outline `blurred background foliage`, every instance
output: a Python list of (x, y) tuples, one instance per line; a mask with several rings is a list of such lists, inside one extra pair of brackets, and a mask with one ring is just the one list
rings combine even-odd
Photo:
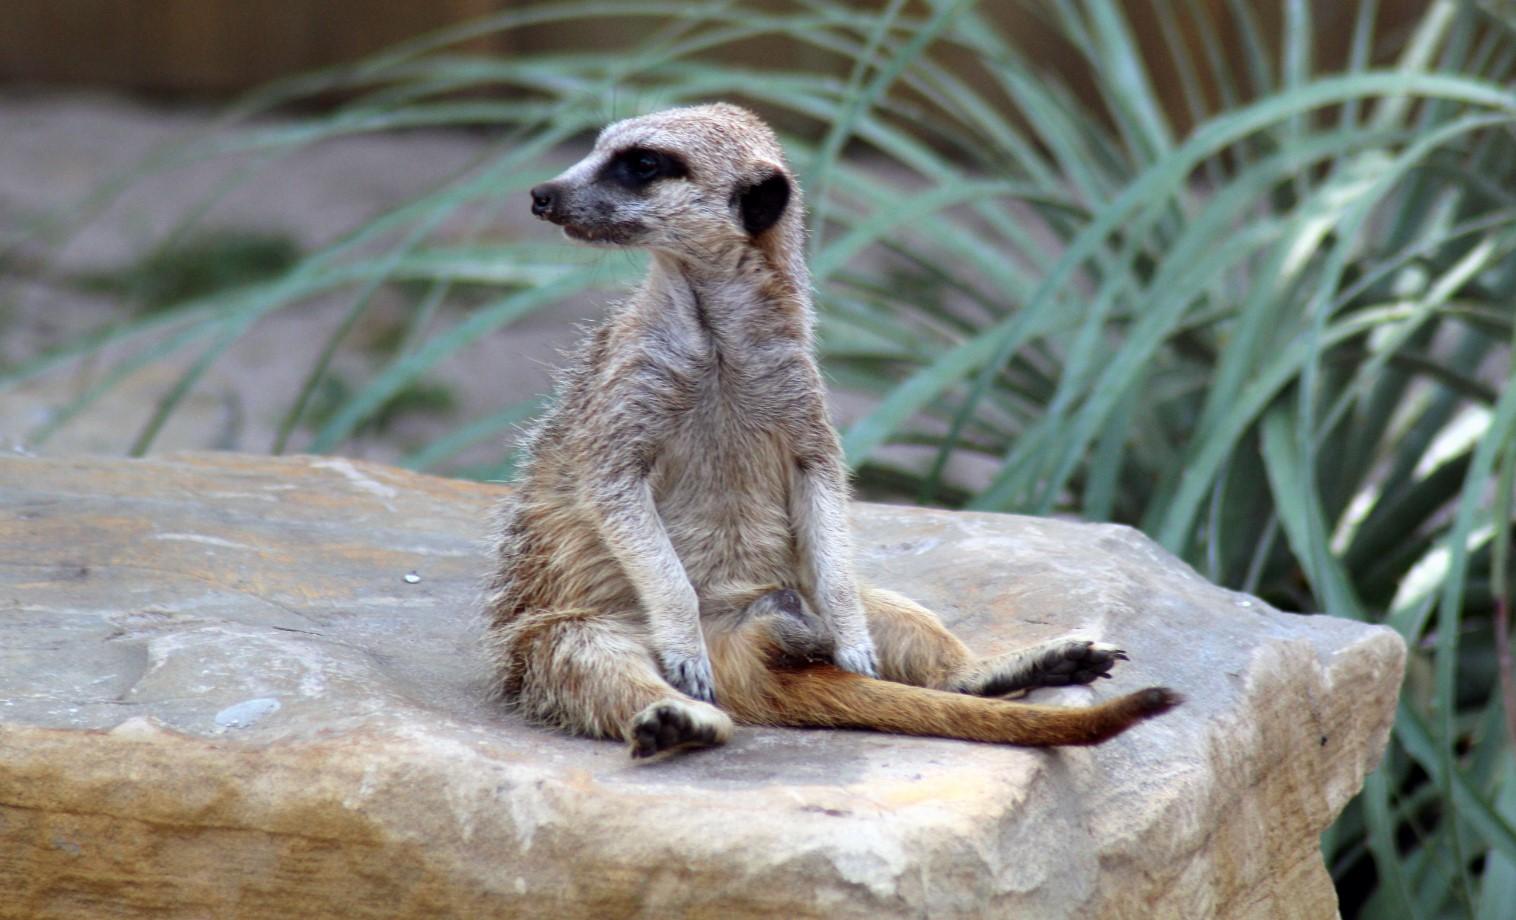
[[(1389, 624), (1413, 649), (1395, 733), (1384, 763), (1321, 844), (1348, 916), (1508, 918), (1516, 911), (1516, 713), (1508, 632), (1516, 425), (1511, 356), (1516, 319), (1516, 19), (1513, 4), (1190, 0), (1040, 2), (629, 2), (515, 4), (345, 64), (274, 82), (241, 98), (214, 131), (160, 150), (68, 213), (11, 229), (0, 254), (64, 240), (141, 177), (235, 152), (270, 170), (294, 151), (344, 135), (436, 126), (482, 132), (488, 151), (451, 179), (307, 254), (270, 239), (202, 235), (196, 209), (139, 265), (78, 280), (134, 303), (132, 314), (0, 371), (0, 387), (16, 386), (85, 356), (105, 356), (100, 379), (33, 434), (39, 442), (136, 368), (189, 353), (132, 444), (142, 454), (216, 360), (262, 318), (338, 291), (346, 311), (290, 399), (270, 449), (333, 452), (402, 411), (457, 411), (426, 375), (459, 351), (577, 293), (619, 290), (640, 273), (638, 259), (595, 257), (543, 237), (515, 240), (437, 230), (473, 208), (515, 207), (552, 169), (544, 158), (615, 117), (716, 97), (752, 104), (781, 127), (807, 193), (823, 356), (836, 387), (865, 401), (843, 438), (867, 497), (1132, 523), (1221, 584), (1258, 594), (1278, 606)], [(464, 419), (408, 455), (409, 466), (483, 478), (509, 476), (510, 451), (461, 466), (455, 458), (505, 437), (539, 406), (536, 398)], [(370, 347), (376, 370), (358, 381), (333, 371), (331, 359), (382, 290), (405, 290), (410, 310)], [(308, 117), (274, 124), (259, 116), (294, 109)]]

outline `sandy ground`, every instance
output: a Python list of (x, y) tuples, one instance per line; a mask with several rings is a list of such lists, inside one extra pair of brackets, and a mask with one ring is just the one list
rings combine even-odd
[[(141, 178), (127, 193), (63, 242), (22, 246), (22, 266), (0, 280), (0, 359), (13, 365), (127, 313), (123, 303), (87, 294), (24, 267), (46, 262), (62, 273), (99, 271), (130, 264), (178, 224), (183, 215), (251, 165), (254, 174), (207, 211), (200, 227), (279, 233), (313, 249), (449, 178), (494, 145), (484, 135), (433, 131), (326, 141), (262, 169), (249, 156), (221, 157)], [(92, 192), (154, 152), (215, 131), (213, 111), (149, 106), (116, 96), (0, 92), (0, 239), (11, 240), (39, 217), (76, 214)], [(268, 451), (278, 423), (325, 339), (350, 301), (350, 295), (318, 300), (266, 317), (216, 363), (153, 447), (155, 452), (191, 448)], [(598, 315), (603, 303), (581, 299), (525, 318), (456, 356), (427, 378), (448, 387), (458, 404), (447, 419), (406, 416), (382, 436), (361, 438), (343, 447), (345, 453), (392, 461), (459, 423), (547, 390), (561, 350), (577, 340), (576, 324)], [(0, 389), (0, 445), (48, 452), (124, 452), (156, 403), (198, 354), (188, 349), (178, 357), (141, 371), (39, 445), (36, 432), (64, 405), (102, 380), (109, 361), (77, 362), (18, 388)], [(485, 237), (553, 236), (513, 197), (475, 219)], [(375, 358), (351, 347), (335, 363), (356, 381), (371, 370)], [(376, 322), (395, 324), (411, 302), (386, 293), (375, 310)], [(461, 306), (442, 311), (437, 322), (451, 324), (463, 315)], [(499, 442), (475, 450), (476, 460), (501, 454)], [(569, 161), (577, 152), (565, 149), (554, 158)], [(363, 342), (362, 328), (350, 338)]]

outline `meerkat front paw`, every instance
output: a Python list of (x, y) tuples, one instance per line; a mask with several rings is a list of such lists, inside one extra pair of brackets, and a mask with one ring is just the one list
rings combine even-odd
[(1130, 660), (1124, 651), (1112, 645), (1080, 639), (1062, 639), (1024, 651), (1011, 653), (984, 663), (959, 688), (964, 692), (985, 696), (999, 696), (1018, 691), (1044, 687), (1088, 684), (1099, 678), (1110, 678), (1112, 669), (1118, 661)]
[(860, 644), (840, 645), (832, 657), (837, 667), (850, 672), (877, 679), (879, 675), (876, 653), (872, 642)]
[(667, 681), (681, 692), (697, 700), (708, 703), (715, 703), (714, 680), (710, 660), (705, 654), (674, 657), (665, 657), (661, 660)]
[(729, 740), (733, 726), (731, 719), (724, 713), (707, 704), (671, 699), (657, 702), (647, 707), (634, 717), (626, 732), (632, 757), (639, 759), (674, 751), (719, 745)]

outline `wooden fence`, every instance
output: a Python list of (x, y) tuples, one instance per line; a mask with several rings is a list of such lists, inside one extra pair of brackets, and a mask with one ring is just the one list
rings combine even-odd
[[(0, 80), (104, 86), (177, 95), (225, 96), (283, 76), (326, 65), (354, 60), (401, 40), (499, 10), (527, 6), (519, 0), (0, 0)], [(470, 49), (501, 52), (542, 50), (557, 47), (621, 47), (639, 24), (626, 20), (576, 24), (569, 42), (562, 30), (540, 28), (479, 39)], [(1177, 74), (1164, 72), (1166, 53), (1158, 16), (1171, 16), (1190, 41), (1198, 40), (1194, 24), (1185, 14), (1192, 6), (1180, 0), (1125, 0), (1133, 30), (1153, 62), (1160, 88), (1176, 113), (1184, 108), (1177, 92)], [(1035, 0), (983, 0), (981, 8), (1027, 39), (1050, 66), (1077, 71), (1074, 51), (1053, 40), (1032, 7)], [(1312, 0), (1318, 60), (1329, 66), (1344, 56), (1358, 0)], [(1393, 37), (1424, 9), (1428, 0), (1382, 0), (1379, 13), (1380, 31)], [(1267, 34), (1278, 34), (1282, 0), (1243, 0)], [(1201, 6), (1234, 38), (1229, 0), (1202, 0)], [(738, 58), (776, 64), (772, 44), (735, 51)], [(781, 0), (760, 0), (768, 7), (784, 6)], [(1240, 48), (1231, 59), (1241, 61)]]

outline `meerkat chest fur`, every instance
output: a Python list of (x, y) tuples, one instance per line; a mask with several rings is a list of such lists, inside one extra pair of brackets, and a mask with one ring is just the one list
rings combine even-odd
[(770, 300), (764, 279), (738, 269), (717, 284), (654, 275), (666, 288), (647, 302), (665, 304), (659, 327), (650, 336), (650, 347), (668, 349), (665, 386), (687, 388), (687, 407), (670, 419), (664, 440), (653, 461), (648, 477), (660, 517), (696, 588), (785, 581), (796, 564), (789, 516), (797, 449), (788, 429), (795, 413), (814, 409), (806, 404), (817, 398), (808, 338), (783, 321), (784, 305)]

